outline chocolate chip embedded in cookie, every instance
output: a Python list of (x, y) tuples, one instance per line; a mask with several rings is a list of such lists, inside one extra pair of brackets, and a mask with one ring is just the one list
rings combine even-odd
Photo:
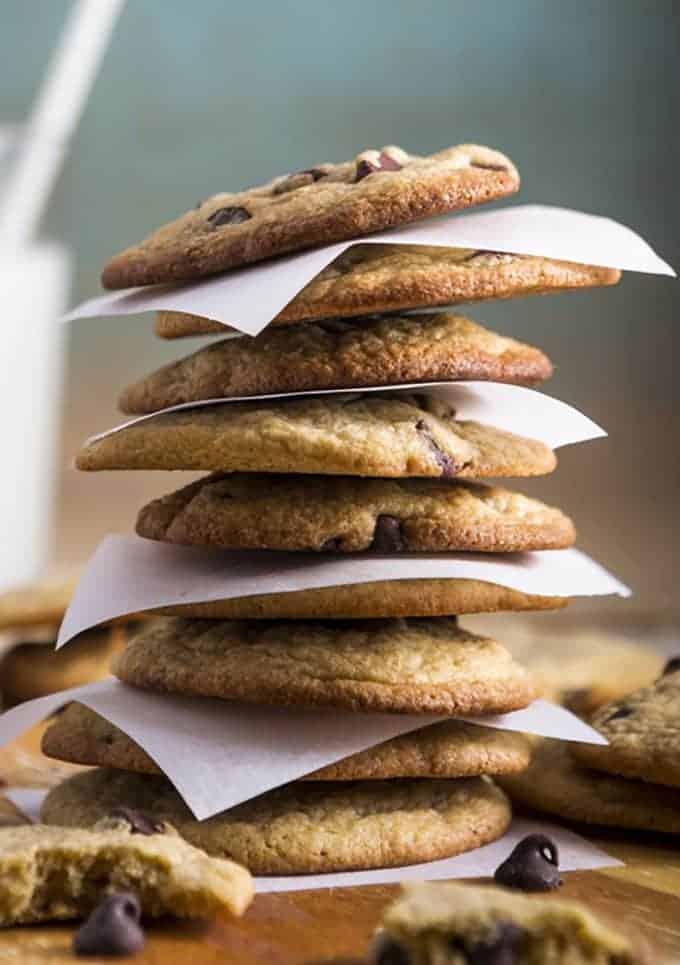
[(452, 619), (350, 622), (344, 623), (273, 623), (168, 619), (156, 621), (135, 637), (115, 663), (112, 671), (125, 683), (154, 691), (259, 703), (394, 712), (468, 714), (500, 713), (525, 707), (534, 696), (529, 673), (515, 663), (496, 641), (466, 633)]
[(87, 442), (76, 457), (80, 470), (129, 469), (181, 469), (399, 477), (429, 476), (470, 478), (539, 475), (553, 471), (557, 457), (545, 444), (476, 422), (456, 420), (453, 410), (426, 396), (397, 396), (369, 394), (266, 401), (225, 403), (166, 413), (132, 424), (106, 436)]
[(418, 479), (397, 480), (237, 473), (201, 479), (142, 508), (137, 519), (137, 534), (146, 538), (186, 545), (211, 545), (234, 549), (262, 549), (296, 551), (373, 552), (377, 553), (462, 551), (517, 552), (568, 547), (575, 541), (572, 521), (558, 510), (509, 490), (472, 483)]
[[(523, 735), (492, 728), (481, 727), (458, 720), (448, 720), (404, 734), (324, 767), (300, 779), (308, 781), (344, 781), (404, 778), (453, 778), (512, 773), (522, 770), (529, 762), (529, 745)], [(74, 703), (64, 710), (44, 733), (41, 750), (48, 756), (70, 762), (115, 768), (139, 773), (160, 774), (161, 770), (147, 753), (119, 728), (84, 705)], [(116, 812), (130, 813), (130, 808), (118, 808)], [(153, 821), (144, 815), (147, 826)]]
[(113, 257), (105, 267), (101, 278), (105, 287), (112, 288), (190, 280), (288, 252), (345, 240), (513, 194), (519, 188), (519, 176), (512, 162), (499, 152), (475, 145), (459, 145), (426, 157), (413, 156), (394, 146), (363, 153), (353, 160), (338, 164), (324, 164), (240, 193), (216, 195), (138, 244)]
[(582, 766), (574, 760), (565, 741), (545, 740), (534, 741), (530, 766), (524, 772), (500, 777), (499, 781), (514, 801), (536, 810), (559, 816), (572, 821), (623, 828), (680, 834), (680, 790), (599, 772)]
[(642, 965), (644, 958), (639, 958), (626, 936), (608, 927), (579, 904), (519, 894), (499, 887), (448, 883), (414, 883), (403, 886), (403, 895), (385, 910), (371, 959), (377, 965), (440, 965), (450, 962), (454, 965), (520, 965), (524, 963), (569, 963), (573, 965)]
[[(613, 269), (516, 254), (503, 254), (467, 249), (401, 245), (364, 244), (351, 246), (306, 285), (271, 322), (274, 326), (313, 320), (397, 312), (409, 309), (445, 306), (615, 284), (620, 280), (621, 272)], [(160, 337), (173, 338), (225, 332), (225, 326), (211, 319), (176, 311), (161, 311), (156, 316), (155, 331)], [(238, 318), (228, 320), (238, 324)]]
[[(128, 891), (137, 894), (143, 913), (148, 916), (205, 917), (226, 913), (241, 915), (253, 897), (253, 885), (248, 871), (233, 862), (212, 858), (174, 834), (131, 835), (127, 829), (111, 828), (106, 821), (95, 823), (106, 814), (99, 812), (86, 831), (79, 820), (52, 823), (70, 825), (56, 828), (40, 824), (0, 829), (0, 925), (68, 919), (88, 914), (100, 900), (113, 892)], [(59, 786), (58, 798), (69, 781)], [(110, 813), (113, 806), (101, 809)]]
[(605, 746), (575, 744), (572, 750), (575, 757), (581, 764), (594, 769), (631, 778), (636, 778), (656, 784), (680, 787), (680, 761), (677, 754), (680, 744), (680, 661), (676, 658), (669, 660), (662, 674), (654, 684), (636, 691), (599, 709), (589, 722), (610, 742)]
[[(151, 812), (157, 820), (170, 823), (185, 840), (211, 855), (241, 863), (255, 875), (283, 875), (334, 872), (409, 865), (446, 858), (496, 840), (506, 831), (512, 814), (506, 796), (486, 779), (365, 781), (345, 783), (295, 783), (276, 789), (205, 820), (197, 821), (166, 778), (97, 768), (70, 779), (51, 792), (43, 803), (42, 818), (46, 823), (89, 828), (115, 806), (123, 805)], [(154, 839), (133, 837), (129, 840), (166, 840), (162, 837)]]
[(394, 384), (433, 381), (484, 380), (529, 385), (549, 377), (553, 368), (547, 357), (537, 349), (489, 331), (462, 316), (442, 313), (433, 315), (322, 322), (285, 329), (267, 329), (254, 338), (229, 339), (214, 343), (181, 360), (169, 364), (125, 389), (118, 402), (123, 412), (143, 415), (176, 405), (209, 399)]

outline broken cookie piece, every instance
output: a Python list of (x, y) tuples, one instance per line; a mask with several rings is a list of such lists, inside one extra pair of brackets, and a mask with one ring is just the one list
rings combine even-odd
[(169, 914), (179, 917), (197, 918), (243, 914), (253, 897), (253, 886), (249, 872), (234, 862), (211, 857), (186, 842), (169, 828), (163, 833), (131, 834), (129, 822), (114, 817), (102, 821), (90, 830), (35, 825), (0, 829), (0, 926), (84, 917), (107, 896), (122, 892), (130, 892), (139, 903), (143, 915), (154, 917)]

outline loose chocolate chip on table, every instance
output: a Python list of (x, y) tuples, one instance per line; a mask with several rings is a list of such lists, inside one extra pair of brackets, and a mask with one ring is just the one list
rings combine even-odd
[(403, 536), (401, 520), (391, 515), (384, 514), (377, 517), (374, 532), (373, 539), (370, 548), (373, 552), (386, 553), (404, 551), (406, 548), (406, 543)]
[(242, 223), (248, 220), (253, 216), (243, 207), (239, 206), (230, 206), (218, 209), (207, 218), (207, 221), (215, 228), (227, 225), (232, 225)]
[(384, 152), (381, 152), (376, 163), (364, 158), (358, 161), (356, 170), (355, 183), (372, 174), (387, 171), (393, 171), (400, 170), (403, 166), (388, 154)]
[(662, 676), (673, 673), (677, 672), (680, 668), (680, 656), (676, 656), (668, 660), (665, 665), (662, 672)]
[(553, 890), (562, 884), (559, 872), (559, 858), (557, 846), (550, 838), (542, 834), (530, 834), (519, 842), (508, 857), (495, 871), (494, 880), (502, 886), (529, 892)]
[(410, 957), (406, 949), (394, 939), (384, 933), (380, 933), (377, 937), (374, 943), (372, 954), (372, 960), (375, 965), (410, 965)]
[(459, 938), (453, 938), (450, 943), (453, 950), (461, 952), (467, 965), (515, 965), (519, 960), (520, 946), (524, 936), (523, 931), (512, 922), (499, 922), (492, 936), (488, 939), (471, 946), (467, 945)]
[(608, 723), (613, 720), (625, 718), (633, 714), (633, 709), (624, 705), (618, 709), (613, 712), (609, 717), (607, 717), (604, 723)]
[(124, 820), (129, 824), (131, 833), (136, 833), (144, 835), (151, 835), (163, 832), (163, 823), (155, 820), (143, 811), (124, 806), (116, 807), (111, 813), (110, 817)]
[(78, 956), (125, 956), (132, 955), (141, 950), (145, 941), (143, 929), (140, 924), (141, 910), (139, 902), (133, 893), (119, 893), (110, 896), (102, 901), (93, 911), (75, 935), (73, 941), (73, 951)]

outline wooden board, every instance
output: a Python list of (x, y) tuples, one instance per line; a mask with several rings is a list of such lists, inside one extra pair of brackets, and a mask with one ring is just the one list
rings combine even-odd
[[(137, 965), (214, 965), (357, 965), (362, 961), (383, 908), (398, 892), (397, 886), (376, 886), (258, 896), (243, 919), (211, 923), (162, 923), (149, 927), (146, 949), (133, 959)], [(590, 837), (598, 845), (625, 862), (627, 867), (591, 872), (569, 872), (558, 896), (579, 899), (649, 947), (654, 965), (669, 965), (680, 962), (680, 842), (668, 837), (611, 833)], [(53, 965), (83, 961), (70, 955), (73, 927), (25, 926), (0, 931), (0, 963), (19, 965)], [(25, 773), (33, 761), (39, 769), (38, 743), (41, 728), (36, 728), (15, 745), (0, 752), (0, 778), (12, 784), (18, 763)], [(0, 797), (0, 825), (18, 824), (21, 819), (11, 803)]]

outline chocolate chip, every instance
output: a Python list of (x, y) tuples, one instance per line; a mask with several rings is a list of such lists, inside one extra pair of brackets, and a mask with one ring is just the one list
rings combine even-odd
[(559, 873), (559, 859), (557, 845), (544, 834), (530, 834), (519, 842), (508, 857), (495, 871), (494, 880), (502, 886), (529, 892), (552, 890), (560, 886), (562, 882)]
[(614, 711), (611, 715), (607, 717), (604, 723), (608, 723), (613, 720), (625, 718), (633, 714), (633, 709), (624, 705), (620, 708)]
[(381, 152), (376, 162), (363, 158), (357, 162), (356, 170), (355, 183), (372, 174), (387, 171), (394, 171), (399, 170), (404, 166), (397, 161), (385, 152)]
[(377, 517), (374, 532), (373, 539), (370, 548), (373, 552), (386, 553), (405, 551), (406, 547), (406, 543), (403, 536), (401, 520), (391, 515), (384, 514)]
[(111, 818), (124, 820), (128, 823), (132, 834), (152, 835), (158, 833), (162, 833), (164, 829), (162, 822), (157, 821), (145, 812), (125, 806), (121, 806), (114, 809), (110, 814)]
[(470, 166), (476, 168), (494, 171), (508, 171), (507, 166), (502, 164), (496, 164), (477, 162), (471, 162)]
[(143, 929), (140, 924), (141, 910), (139, 902), (133, 893), (117, 893), (103, 900), (93, 911), (75, 935), (73, 941), (73, 950), (76, 956), (130, 956), (141, 950), (145, 941)]
[(662, 676), (674, 673), (680, 670), (680, 656), (676, 656), (668, 660), (665, 665), (662, 672)]
[(419, 420), (416, 424), (415, 428), (425, 437), (432, 451), (436, 461), (441, 470), (442, 477), (449, 477), (457, 475), (462, 466), (458, 466), (452, 458), (440, 448), (431, 435), (429, 427), (424, 420)]
[(207, 220), (214, 228), (242, 223), (248, 220), (253, 216), (242, 206), (228, 206), (217, 210), (210, 215)]
[(520, 961), (520, 947), (526, 933), (512, 922), (498, 922), (493, 934), (487, 939), (470, 946), (466, 944), (461, 938), (456, 937), (449, 942), (453, 951), (461, 953), (467, 965), (513, 965)]
[(372, 959), (375, 965), (410, 965), (411, 960), (408, 951), (399, 943), (394, 939), (385, 933), (380, 933), (375, 940), (372, 952)]
[(320, 551), (325, 552), (331, 552), (336, 551), (339, 549), (341, 542), (341, 537), (334, 537), (326, 540), (320, 547)]

